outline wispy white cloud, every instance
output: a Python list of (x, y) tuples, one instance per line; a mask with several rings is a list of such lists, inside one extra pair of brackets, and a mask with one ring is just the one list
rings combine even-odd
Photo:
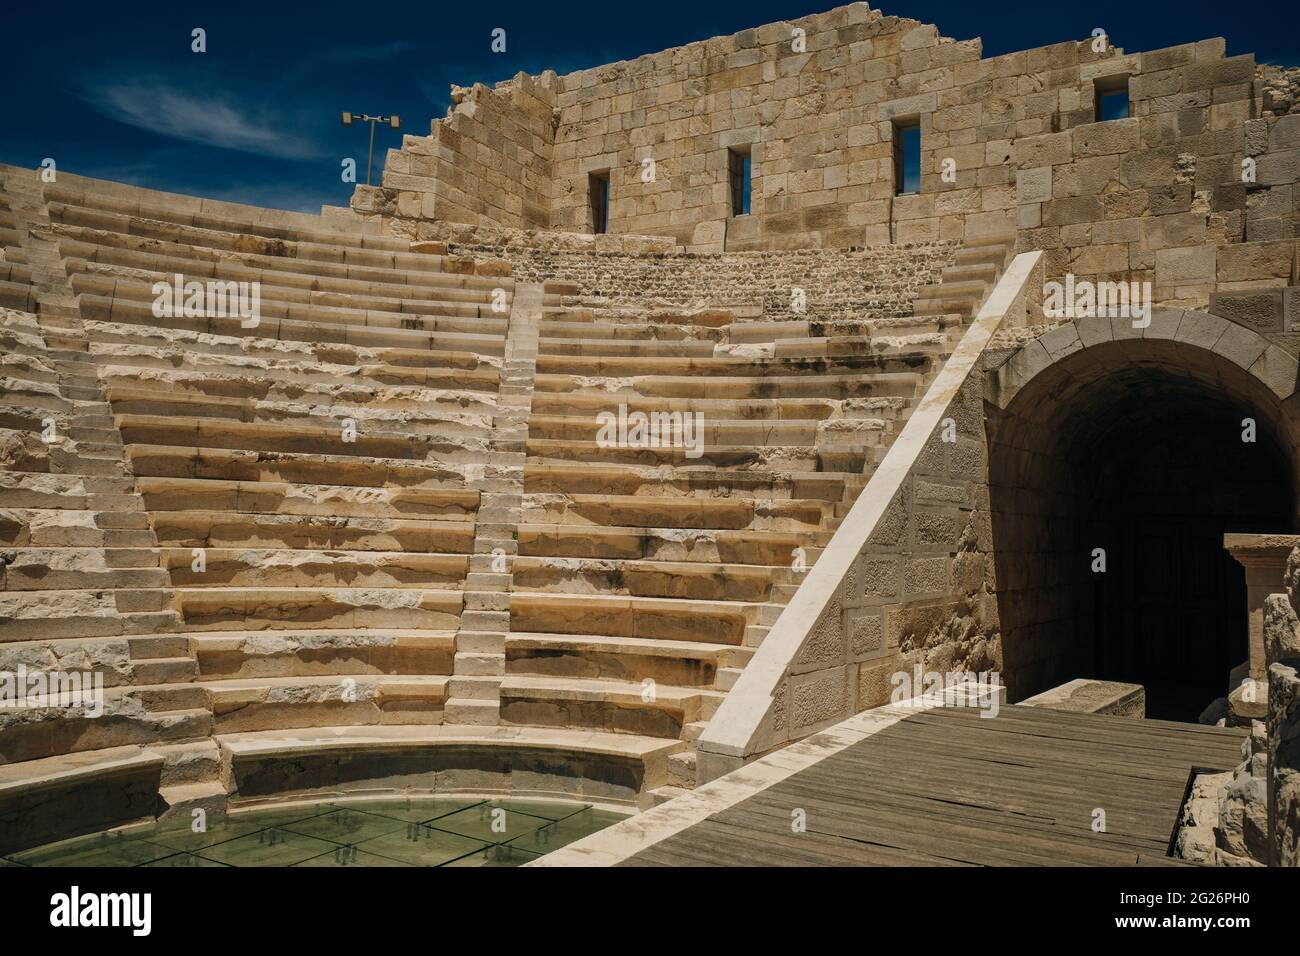
[(222, 94), (195, 93), (159, 82), (136, 81), (109, 85), (88, 91), (83, 98), (102, 115), (126, 124), (177, 140), (285, 159), (313, 159), (323, 155), (322, 150), (291, 115), (262, 104), (241, 104)]

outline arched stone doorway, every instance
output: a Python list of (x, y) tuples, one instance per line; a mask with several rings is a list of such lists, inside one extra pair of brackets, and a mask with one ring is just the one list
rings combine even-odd
[(991, 511), (1006, 684), (1013, 701), (1077, 677), (1131, 681), (1146, 686), (1149, 716), (1192, 721), (1209, 702), (1227, 693), (1229, 670), (1248, 659), (1245, 573), (1222, 547), (1226, 532), (1290, 532), (1296, 528), (1296, 361), (1252, 331), (1203, 312), (1156, 312), (1148, 329), (1135, 331), (1128, 320), (1082, 319), (1054, 330), (1021, 349), (989, 377), (987, 417)]

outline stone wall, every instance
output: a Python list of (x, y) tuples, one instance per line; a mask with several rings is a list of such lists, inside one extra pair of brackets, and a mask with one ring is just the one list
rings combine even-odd
[(405, 136), (401, 150), (388, 150), (380, 188), (358, 187), (352, 208), (368, 216), (378, 215), (397, 224), (393, 231), (415, 237), (414, 223), (425, 220), (505, 226), (515, 228), (546, 228), (550, 223), (551, 167), (553, 127), (554, 74), (535, 79), (521, 73), (513, 80), (491, 89), (481, 84), (452, 90), (453, 105), (445, 119), (433, 122), (429, 137)]
[[(411, 238), (432, 242), (462, 258), (475, 260), (481, 273), (511, 275), (521, 281), (550, 282), (570, 285), (574, 296), (586, 302), (598, 300), (610, 305), (634, 307), (655, 304), (674, 306), (751, 306), (766, 319), (823, 322), (858, 322), (910, 317), (919, 290), (938, 283), (960, 246), (950, 240), (873, 246), (862, 249), (805, 249), (778, 253), (758, 251), (714, 254), (685, 253), (670, 238), (634, 235), (598, 235), (501, 227), (428, 220), (403, 224), (413, 227)], [(813, 334), (829, 334), (828, 330), (813, 329)]]
[[(1019, 230), (1021, 250), (1044, 250), (1048, 276), (1151, 281), (1160, 303), (1205, 308), (1213, 293), (1254, 294), (1238, 307), (1280, 326), (1283, 289), (1295, 285), (1300, 124), (1297, 71), (1257, 66), (1252, 55), (1226, 57), (1222, 38), (1134, 54), (1088, 38), (982, 60), (980, 40), (951, 41), (931, 26), (854, 4), (567, 75), (519, 76), (494, 90), (474, 87), (426, 142), (412, 138), (390, 157), (382, 191), (357, 190), (356, 209), (385, 215), (387, 228), (411, 231), (428, 218), (590, 232), (588, 174), (609, 171), (612, 233), (664, 235), (691, 251), (855, 246), (971, 238)], [(920, 192), (895, 197), (893, 139), (896, 122), (918, 122), (923, 156)], [(731, 217), (727, 150), (749, 150), (753, 163), (751, 215)], [(1126, 83), (1130, 99), (1130, 117), (1095, 123), (1094, 100), (1098, 85)], [(1259, 244), (1236, 254), (1215, 250), (1245, 241)], [(424, 153), (440, 157), (433, 167), (414, 158)]]
[(862, 250), (802, 250), (785, 253), (749, 252), (703, 255), (681, 252), (646, 252), (647, 245), (600, 252), (601, 241), (558, 243), (544, 234), (535, 242), (513, 241), (509, 238), (467, 237), (467, 244), (451, 243), (450, 248), (459, 255), (496, 257), (509, 261), (519, 281), (557, 281), (571, 284), (584, 302), (596, 299), (618, 306), (636, 306), (651, 302), (687, 306), (742, 304), (759, 306), (762, 317), (771, 320), (806, 320), (811, 322), (860, 321), (910, 317), (920, 288), (939, 282), (943, 268), (950, 264), (959, 245), (946, 241), (878, 246)]
[[(1092, 647), (1075, 635), (1091, 633), (1093, 606), (1076, 589), (1061, 586), (1098, 543), (1085, 518), (1090, 509), (1087, 464), (1065, 458), (1058, 450), (1060, 435), (1054, 424), (1003, 413), (990, 416), (988, 427), (989, 455), (993, 465), (989, 477), (995, 509), (991, 515), (996, 556), (999, 601), (1003, 610), (1005, 683), (1012, 701), (1056, 686), (1076, 676), (1092, 673)], [(1014, 463), (1015, 469), (997, 466), (1002, 462)]]

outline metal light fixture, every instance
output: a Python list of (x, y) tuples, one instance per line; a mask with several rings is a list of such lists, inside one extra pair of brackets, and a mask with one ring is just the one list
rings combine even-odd
[(354, 121), (370, 123), (369, 149), (367, 167), (367, 186), (371, 185), (371, 174), (372, 170), (375, 127), (377, 123), (383, 123), (394, 129), (400, 128), (400, 119), (398, 115), (394, 115), (386, 117), (381, 115), (355, 114), (345, 110), (342, 114), (342, 124), (349, 127)]

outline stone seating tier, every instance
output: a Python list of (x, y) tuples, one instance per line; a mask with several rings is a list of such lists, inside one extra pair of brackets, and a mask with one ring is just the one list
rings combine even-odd
[[(4, 719), (0, 763), (32, 766), (32, 780), (61, 779), (63, 759), (81, 786), (98, 753), (112, 769), (118, 747), (166, 755), (156, 777), (167, 808), (256, 799), (367, 780), (424, 778), (408, 760), (450, 760), (457, 786), (473, 778), (471, 748), (482, 748), (485, 786), (515, 762), (517, 788), (570, 789), (640, 802), (692, 783), (695, 742), (951, 351), (991, 262), (940, 245), (882, 284), (911, 291), (955, 268), (962, 288), (923, 292), (924, 310), (881, 308), (853, 318), (684, 303), (636, 305), (639, 286), (621, 301), (581, 295), (569, 281), (522, 287), (497, 258), (223, 205), (87, 181), (44, 187), (3, 170), (4, 287), (31, 280), (20, 310), (3, 313), (4, 364), (0, 366), (0, 667), (80, 668), (103, 676), (108, 698), (100, 719), (44, 707)], [(232, 318), (154, 315), (152, 285), (179, 274), (186, 279), (260, 282), (262, 317), (255, 329)], [(677, 447), (609, 447), (596, 439), (600, 414), (626, 410), (703, 415), (701, 455)], [(275, 763), (291, 756), (304, 778), (291, 781)], [(39, 437), (52, 418), (58, 438)]]

